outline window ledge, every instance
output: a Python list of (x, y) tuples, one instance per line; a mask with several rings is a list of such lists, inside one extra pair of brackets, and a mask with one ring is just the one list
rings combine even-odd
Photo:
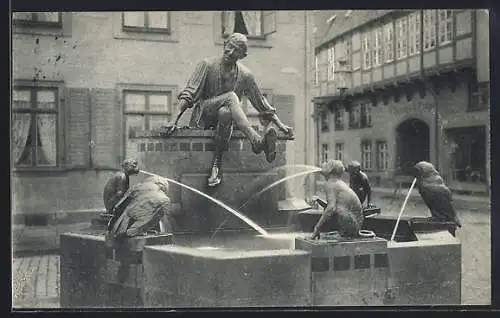
[(118, 34), (115, 34), (114, 39), (134, 40), (139, 41), (162, 42), (168, 42), (175, 43), (179, 42), (177, 38), (170, 34), (162, 32), (150, 32), (134, 30), (135, 31), (126, 31), (124, 30)]
[(441, 48), (451, 46), (453, 45), (453, 43), (450, 39), (450, 41), (442, 42), (444, 43), (439, 43), (439, 48)]
[(467, 112), (480, 112), (487, 111), (488, 109), (488, 105), (483, 105), (485, 106), (476, 107), (467, 109)]
[(66, 168), (62, 167), (14, 167), (12, 171), (15, 173), (30, 172), (62, 172), (67, 170)]
[[(256, 47), (267, 48), (271, 48), (274, 46), (268, 41), (270, 40), (266, 37), (260, 38), (248, 38), (247, 36), (248, 43), (248, 47)], [(216, 45), (224, 45), (224, 37), (223, 39), (221, 35), (215, 42)]]

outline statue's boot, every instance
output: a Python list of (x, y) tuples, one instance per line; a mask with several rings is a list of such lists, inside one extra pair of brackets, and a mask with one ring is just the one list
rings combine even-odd
[(214, 163), (211, 170), (211, 174), (208, 180), (208, 187), (214, 187), (218, 185), (222, 182), (222, 172), (220, 168), (217, 164)]
[(276, 154), (277, 130), (271, 126), (267, 126), (262, 137), (250, 126), (246, 127), (240, 127), (240, 129), (246, 136), (250, 142), (252, 146), (252, 150), (256, 155), (264, 151), (267, 160), (270, 164), (275, 160)]

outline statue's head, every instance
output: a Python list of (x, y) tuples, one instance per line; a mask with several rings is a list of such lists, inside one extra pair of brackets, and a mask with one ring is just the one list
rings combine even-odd
[(144, 181), (153, 183), (158, 186), (160, 190), (166, 194), (168, 194), (168, 182), (166, 179), (159, 176), (151, 176)]
[(321, 166), (321, 173), (326, 177), (332, 176), (334, 177), (341, 178), (345, 170), (345, 168), (341, 160), (330, 160), (326, 162), (324, 162)]
[(415, 177), (420, 178), (427, 178), (432, 176), (439, 175), (438, 171), (435, 168), (433, 164), (426, 161), (421, 161), (414, 165), (414, 167)]
[(122, 162), (122, 168), (124, 172), (128, 175), (132, 175), (137, 174), (139, 173), (139, 169), (137, 160), (133, 159), (127, 159)]
[(354, 161), (350, 162), (347, 169), (350, 174), (359, 174), (361, 171), (361, 164), (357, 161)]
[(233, 33), (225, 40), (224, 45), (224, 49), (223, 60), (230, 62), (235, 62), (240, 59), (242, 59), (247, 56), (247, 38), (244, 34), (238, 33)]

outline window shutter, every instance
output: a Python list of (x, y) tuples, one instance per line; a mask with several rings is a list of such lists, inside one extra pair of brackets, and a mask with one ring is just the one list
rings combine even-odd
[(118, 148), (120, 144), (120, 127), (117, 127), (117, 122), (116, 117), (119, 113), (119, 110), (115, 108), (117, 104), (115, 98), (116, 92), (112, 89), (93, 89), (91, 92), (91, 107), (92, 113), (91, 132), (91, 138), (94, 143), (92, 149), (92, 166), (97, 167), (116, 168), (117, 164)]
[(231, 35), (234, 31), (234, 23), (235, 15), (234, 11), (224, 11), (221, 13), (222, 33), (223, 37), (225, 37)]
[(267, 36), (276, 32), (276, 11), (262, 11), (263, 27), (263, 36)]
[(66, 90), (67, 96), (67, 134), (65, 137), (65, 142), (67, 146), (67, 167), (88, 167), (90, 156), (89, 148), (90, 120), (90, 109), (89, 90), (80, 88), (70, 88)]

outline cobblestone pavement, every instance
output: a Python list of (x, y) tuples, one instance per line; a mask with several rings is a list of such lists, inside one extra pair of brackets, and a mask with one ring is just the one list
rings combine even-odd
[(12, 296), (14, 308), (55, 308), (59, 307), (59, 255), (43, 255), (41, 256), (34, 256), (14, 258), (12, 264)]
[[(471, 305), (490, 304), (491, 298), (491, 252), (490, 229), (490, 214), (486, 213), (463, 211), (457, 211), (464, 227), (456, 232), (462, 243), (462, 303)], [(13, 259), (13, 308), (50, 308), (59, 307), (59, 255), (45, 255), (43, 256), (19, 257)], [(400, 202), (391, 205), (389, 201), (380, 204), (384, 215), (398, 215)], [(409, 204), (404, 214), (409, 215), (420, 216), (428, 214), (424, 208), (417, 204)]]

